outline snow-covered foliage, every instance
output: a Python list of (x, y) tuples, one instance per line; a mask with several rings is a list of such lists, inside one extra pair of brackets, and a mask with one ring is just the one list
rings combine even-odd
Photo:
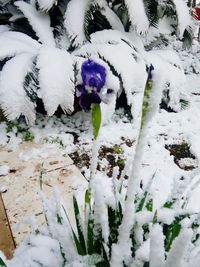
[[(47, 221), (47, 227), (38, 228), (37, 225), (33, 225), (33, 232), (28, 239), (23, 242), (16, 251), (12, 260), (6, 260), (2, 254), (1, 256), (7, 267), (38, 266), (52, 267), (55, 266), (59, 267), (63, 266), (67, 267), (76, 266), (122, 266), (124, 265), (117, 260), (122, 258), (125, 266), (147, 266), (158, 267), (179, 266), (183, 267), (198, 266), (199, 261), (196, 257), (198, 255), (199, 215), (193, 213), (189, 210), (182, 209), (177, 198), (170, 199), (159, 209), (154, 212), (153, 201), (147, 189), (140, 197), (136, 195), (136, 201), (135, 222), (130, 235), (130, 243), (125, 244), (120, 250), (115, 250), (119, 237), (120, 227), (123, 217), (125, 196), (121, 189), (121, 182), (117, 180), (114, 173), (112, 182), (107, 183), (106, 193), (101, 191), (104, 181), (103, 177), (96, 177), (94, 183), (94, 200), (91, 196), (90, 191), (86, 191), (85, 200), (85, 204), (80, 206), (78, 204), (76, 198), (73, 199), (76, 225), (70, 221), (64, 203), (59, 197), (59, 192), (55, 192), (53, 199), (48, 199), (42, 193), (42, 198), (45, 217)], [(126, 255), (125, 259), (122, 255)], [(194, 262), (194, 256), (196, 264)]]
[[(48, 115), (53, 115), (59, 106), (67, 113), (72, 113), (75, 95), (74, 88), (81, 84), (81, 67), (88, 57), (106, 70), (106, 80), (103, 86), (115, 92), (114, 100), (124, 92), (136, 123), (134, 125), (137, 130), (135, 146), (136, 150), (131, 172), (127, 171), (129, 177), (127, 193), (123, 188), (124, 179), (117, 180), (117, 170), (113, 170), (113, 177), (104, 193), (104, 174), (97, 176), (93, 175), (90, 188), (86, 191), (84, 207), (79, 207), (76, 198), (73, 199), (75, 220), (71, 222), (62, 202), (56, 192), (54, 200), (50, 200), (42, 196), (45, 217), (47, 221), (46, 227), (39, 228), (33, 227), (33, 233), (16, 251), (12, 260), (6, 260), (2, 254), (0, 265), (5, 264), (9, 267), (36, 267), (40, 266), (49, 267), (77, 267), (98, 266), (125, 267), (136, 266), (167, 267), (171, 266), (182, 267), (197, 266), (193, 259), (198, 255), (199, 237), (199, 215), (185, 208), (192, 186), (199, 182), (198, 179), (185, 193), (185, 188), (180, 188), (179, 193), (172, 196), (159, 207), (155, 206), (151, 191), (154, 175), (145, 189), (142, 190), (138, 174), (139, 165), (141, 158), (144, 138), (147, 134), (148, 126), (142, 124), (159, 111), (161, 104), (168, 110), (177, 113), (187, 105), (186, 91), (187, 87), (183, 69), (179, 60), (175, 53), (156, 49), (148, 52), (144, 49), (150, 37), (155, 38), (152, 28), (170, 20), (170, 26), (180, 38), (188, 35), (190, 21), (189, 14), (183, 1), (135, 1), (135, 5), (130, 1), (89, 1), (71, 0), (53, 1), (33, 0), (29, 1), (14, 1), (14, 6), (8, 0), (4, 6), (14, 15), (10, 19), (12, 25), (2, 28), (0, 36), (4, 42), (2, 46), (0, 82), (0, 105), (8, 119), (13, 120), (23, 114), (30, 123), (35, 121), (35, 108), (38, 98), (42, 99)], [(23, 33), (12, 31), (12, 27), (21, 20), (27, 23), (28, 30)], [(113, 114), (115, 105), (112, 101), (107, 117)], [(54, 11), (60, 14), (61, 21), (56, 21)], [(14, 80), (7, 80), (10, 71)], [(107, 107), (102, 105), (103, 113), (107, 112)], [(63, 39), (67, 40), (68, 47), (63, 43)], [(97, 162), (91, 161), (96, 168)]]
[[(27, 121), (33, 123), (35, 119), (35, 109), (42, 100), (45, 109), (48, 115), (52, 115), (59, 107), (69, 115), (74, 109), (75, 92), (74, 88), (79, 81), (80, 63), (83, 59), (89, 57), (96, 60), (106, 67), (108, 75), (107, 86), (116, 92), (116, 96), (109, 109), (110, 117), (114, 110), (115, 102), (124, 90), (127, 98), (127, 102), (132, 108), (133, 117), (137, 118), (139, 110), (135, 110), (135, 105), (141, 98), (145, 85), (147, 76), (146, 71), (146, 65), (155, 64), (155, 71), (163, 75), (160, 70), (165, 68), (166, 57), (157, 53), (154, 60), (154, 55), (145, 51), (145, 45), (149, 43), (149, 39), (153, 40), (163, 33), (159, 25), (163, 25), (162, 21), (165, 21), (165, 28), (171, 28), (171, 32), (175, 31), (180, 39), (184, 41), (188, 39), (191, 20), (187, 7), (183, 1), (162, 1), (136, 0), (133, 5), (132, 1), (119, 1), (61, 0), (57, 1), (53, 0), (38, 0), (24, 1), (1, 1), (1, 13), (7, 15), (7, 21), (3, 15), (2, 24), (0, 28), (0, 75), (2, 82), (0, 93), (0, 106), (9, 121), (24, 115)], [(183, 83), (182, 70), (172, 62), (168, 61), (168, 77), (163, 78), (160, 90), (168, 93), (168, 104), (175, 110), (180, 110), (180, 100), (182, 96), (174, 96), (173, 92), (176, 87), (181, 88)], [(25, 71), (17, 71), (17, 61), (22, 56), (28, 65), (24, 65)], [(14, 79), (5, 81), (5, 74), (17, 76), (17, 87)], [(16, 100), (17, 112), (14, 111), (10, 103), (12, 98)], [(177, 74), (176, 85), (173, 76), (173, 71)], [(16, 75), (12, 72), (16, 66)], [(157, 95), (162, 96), (162, 91)], [(155, 33), (152, 29), (157, 29)]]

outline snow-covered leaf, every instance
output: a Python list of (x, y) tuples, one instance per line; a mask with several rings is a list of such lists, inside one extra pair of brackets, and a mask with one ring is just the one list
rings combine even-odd
[(162, 227), (158, 224), (156, 224), (152, 226), (152, 227), (150, 235), (150, 256), (149, 254), (150, 267), (158, 267), (163, 266), (165, 259), (164, 239), (163, 231)]
[(179, 37), (182, 38), (185, 30), (187, 27), (191, 25), (191, 15), (189, 14), (189, 10), (187, 6), (185, 1), (181, 0), (173, 0), (174, 3), (176, 8), (177, 17), (178, 21)]
[(47, 11), (52, 8), (52, 7), (55, 3), (56, 5), (58, 0), (37, 0), (37, 2), (39, 6), (40, 10)]
[(111, 9), (106, 1), (107, 0), (96, 0), (95, 2), (99, 7), (101, 11), (102, 15), (104, 15), (106, 19), (107, 19), (113, 30), (118, 30), (122, 32), (124, 31), (124, 27), (121, 21), (114, 11)]
[(40, 44), (36, 41), (34, 40), (30, 37), (25, 34), (18, 32), (13, 32), (9, 31), (7, 32), (3, 32), (0, 36), (0, 60), (1, 60), (7, 57), (11, 57), (24, 52), (32, 53), (36, 53), (38, 48), (40, 47)]
[(147, 32), (149, 27), (149, 23), (148, 18), (145, 11), (145, 7), (143, 1), (141, 0), (124, 0), (125, 4), (127, 7), (128, 12), (130, 20), (133, 26), (137, 31), (139, 34)]
[(50, 26), (50, 19), (48, 14), (40, 13), (36, 10), (34, 6), (23, 1), (17, 1), (15, 4), (24, 15), (27, 19), (41, 42), (46, 45), (53, 47), (55, 46), (55, 43), (52, 30)]
[[(0, 79), (0, 106), (3, 111), (5, 115), (9, 120), (13, 120), (17, 118), (22, 114), (29, 122), (33, 123), (35, 119), (34, 104), (30, 100), (26, 94), (23, 87), (24, 80), (25, 76), (31, 67), (32, 62), (33, 58), (33, 55), (26, 53), (18, 55), (6, 62), (1, 72)], [(10, 79), (7, 77), (13, 77)]]
[(101, 124), (101, 108), (99, 104), (93, 104), (92, 107), (92, 117), (93, 133), (94, 139), (97, 139), (99, 132)]
[(74, 82), (73, 61), (71, 55), (66, 51), (60, 49), (44, 46), (40, 51), (38, 57), (37, 63), (37, 67), (39, 70), (39, 75), (40, 93), (44, 103), (45, 108), (48, 114), (52, 116), (57, 109), (59, 105), (60, 105), (64, 112), (70, 113), (73, 111), (74, 95), (74, 85), (73, 80)]
[(64, 21), (65, 26), (73, 45), (76, 47), (80, 46), (86, 39), (84, 31), (84, 25), (85, 15), (91, 0), (71, 0), (68, 5), (67, 8), (65, 15), (65, 23)]
[(164, 266), (165, 267), (173, 267), (171, 266), (181, 267), (183, 266), (184, 258), (184, 257), (192, 238), (192, 234), (193, 234), (191, 229), (183, 229), (179, 236), (176, 238), (170, 251), (167, 258), (166, 263)]

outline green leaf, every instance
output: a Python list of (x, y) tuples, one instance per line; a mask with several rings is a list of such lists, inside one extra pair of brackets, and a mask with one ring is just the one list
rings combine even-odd
[(140, 201), (136, 211), (137, 212), (141, 211), (143, 209), (146, 198), (147, 198), (148, 193), (147, 190), (144, 194), (144, 196)]
[(107, 206), (108, 215), (109, 231), (109, 244), (110, 254), (111, 252), (111, 248), (113, 244), (113, 243), (117, 243), (118, 239), (119, 231), (119, 227), (121, 224), (123, 215), (122, 214), (122, 208), (120, 202), (119, 202), (115, 210), (112, 206)]
[(156, 210), (153, 218), (153, 224), (156, 224), (158, 222), (157, 217), (157, 212)]
[(87, 189), (85, 195), (85, 204), (86, 204), (90, 205), (91, 199), (91, 190), (89, 189)]
[(4, 262), (0, 256), (0, 266), (4, 267), (8, 267), (7, 266)]
[(73, 195), (73, 204), (75, 217), (77, 229), (79, 241), (82, 249), (81, 250), (81, 255), (85, 255), (87, 254), (86, 249), (85, 239), (84, 236), (82, 226), (80, 214), (79, 207), (76, 199)]
[(153, 211), (153, 201), (151, 198), (146, 205), (147, 210), (151, 212)]
[(172, 208), (173, 204), (175, 203), (175, 199), (174, 199), (171, 201), (166, 202), (163, 206), (165, 208), (170, 208), (168, 209)]
[(94, 139), (96, 140), (98, 136), (101, 124), (101, 108), (99, 104), (93, 104), (92, 107), (92, 119), (93, 131)]
[(142, 126), (143, 126), (147, 115), (149, 111), (150, 98), (152, 86), (152, 82), (148, 81), (146, 84), (144, 94), (142, 109)]
[(23, 136), (23, 140), (26, 141), (33, 141), (34, 140), (34, 136), (32, 132), (28, 130), (24, 132)]
[(62, 206), (63, 209), (67, 219), (71, 228), (72, 236), (73, 236), (74, 242), (76, 246), (77, 252), (80, 254), (78, 255), (83, 255), (83, 251), (80, 243), (77, 236), (74, 231), (72, 227), (71, 223), (66, 210), (65, 209), (63, 205)]
[(87, 251), (89, 255), (93, 255), (91, 254), (95, 253), (94, 248), (94, 231), (93, 233), (94, 225), (94, 220), (93, 215), (91, 210), (90, 210), (88, 219), (87, 230)]
[(96, 222), (95, 221), (93, 230), (94, 232), (94, 249), (95, 253), (102, 255), (100, 254), (102, 254), (103, 244), (104, 242), (102, 234), (102, 228), (100, 223)]
[(162, 228), (166, 228), (165, 227), (167, 228), (166, 232), (165, 247), (166, 251), (169, 251), (173, 242), (178, 235), (180, 234), (181, 228), (181, 224), (177, 222), (173, 223), (173, 224), (169, 226), (163, 225), (166, 226)]

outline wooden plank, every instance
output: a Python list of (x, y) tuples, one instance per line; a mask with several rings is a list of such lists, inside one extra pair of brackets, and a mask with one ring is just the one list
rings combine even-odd
[(3, 252), (8, 259), (9, 259), (12, 257), (15, 247), (15, 245), (11, 230), (7, 215), (5, 209), (1, 194), (0, 195), (0, 250), (3, 251)]

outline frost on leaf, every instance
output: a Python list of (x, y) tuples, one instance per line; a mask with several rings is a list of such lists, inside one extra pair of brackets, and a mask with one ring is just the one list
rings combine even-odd
[(47, 112), (50, 116), (54, 114), (58, 107), (60, 105), (64, 112), (70, 113), (73, 111), (74, 95), (74, 78), (73, 63), (71, 55), (66, 51), (60, 49), (47, 47), (44, 46), (40, 51), (38, 56), (37, 65), (39, 72), (40, 95), (44, 103), (45, 108)]

